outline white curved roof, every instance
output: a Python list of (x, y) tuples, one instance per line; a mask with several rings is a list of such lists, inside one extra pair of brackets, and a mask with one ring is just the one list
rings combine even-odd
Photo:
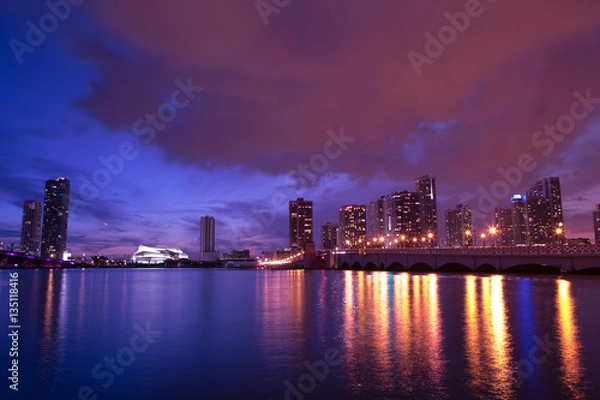
[(189, 259), (189, 256), (179, 249), (173, 248), (152, 247), (140, 244), (137, 250), (132, 257), (132, 261), (138, 263), (146, 263), (150, 264), (157, 263), (162, 263), (169, 260)]

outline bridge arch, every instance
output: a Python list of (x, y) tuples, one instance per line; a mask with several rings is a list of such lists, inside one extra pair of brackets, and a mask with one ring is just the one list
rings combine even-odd
[(598, 267), (592, 267), (578, 270), (574, 272), (575, 274), (590, 275), (600, 275), (600, 266)]
[(480, 273), (493, 274), (498, 272), (496, 268), (497, 267), (495, 267), (488, 263), (483, 263), (485, 264), (482, 264), (475, 269), (475, 272)]
[(400, 263), (398, 262), (393, 262), (389, 265), (388, 270), (391, 271), (406, 271), (406, 267)]
[(368, 262), (365, 266), (365, 270), (377, 270), (377, 268), (376, 264), (372, 262)]
[(342, 266), (341, 264), (341, 269), (344, 270), (350, 270), (350, 264), (349, 266), (348, 262), (343, 262)]
[(415, 262), (409, 269), (409, 271), (420, 272), (433, 272), (434, 270), (429, 264), (422, 262)]
[(361, 270), (362, 268), (361, 264), (357, 261), (353, 263), (352, 268), (354, 270)]
[(441, 266), (437, 271), (440, 272), (472, 272), (472, 269), (465, 265), (461, 263), (457, 263), (451, 262), (452, 263), (447, 263)]

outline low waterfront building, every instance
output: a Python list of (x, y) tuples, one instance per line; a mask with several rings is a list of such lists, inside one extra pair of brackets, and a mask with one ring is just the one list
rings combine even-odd
[(140, 244), (137, 250), (133, 255), (131, 259), (133, 263), (152, 264), (159, 264), (167, 261), (188, 260), (189, 256), (178, 249), (172, 248), (165, 248), (145, 246)]

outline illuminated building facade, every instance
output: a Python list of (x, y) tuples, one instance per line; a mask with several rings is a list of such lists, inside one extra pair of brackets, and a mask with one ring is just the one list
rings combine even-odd
[(42, 239), (41, 252), (43, 257), (62, 259), (64, 253), (67, 249), (67, 240), (68, 218), (70, 195), (70, 181), (62, 176), (56, 179), (47, 181), (45, 187), (43, 216)]
[(370, 203), (367, 207), (367, 240), (373, 242), (385, 234), (384, 227), (384, 195), (378, 199)]
[(422, 230), (421, 217), (422, 208), (420, 202), (420, 194), (414, 192), (402, 191), (390, 194), (384, 198), (384, 233), (389, 243), (390, 239), (401, 237), (403, 234), (409, 240), (417, 238), (419, 243), (421, 243)]
[(472, 213), (470, 207), (459, 204), (455, 209), (447, 210), (445, 215), (446, 229), (446, 236), (447, 246), (452, 247), (469, 247), (473, 246), (473, 232)]
[(38, 200), (26, 200), (24, 203), (22, 224), (21, 241), (21, 250), (27, 254), (40, 257), (41, 252), (41, 240), (42, 218), (43, 211), (42, 210), (42, 202)]
[(420, 214), (420, 233), (422, 236), (426, 236), (431, 233), (433, 235), (432, 242), (433, 247), (438, 245), (438, 224), (437, 205), (436, 182), (435, 177), (430, 177), (429, 174), (415, 179), (414, 184), (415, 192), (419, 194)]
[(313, 202), (311, 201), (304, 200), (304, 198), (300, 198), (289, 202), (289, 243), (290, 247), (304, 248), (306, 242), (313, 242)]
[(366, 246), (366, 205), (346, 205), (338, 209), (339, 236), (340, 248), (343, 249), (357, 249)]
[(338, 238), (339, 228), (338, 224), (334, 222), (327, 222), (321, 227), (322, 249), (325, 250), (335, 250), (339, 246), (338, 242)]
[(496, 208), (494, 215), (494, 225), (497, 231), (496, 235), (488, 240), (496, 241), (499, 246), (513, 246), (514, 244), (513, 232), (514, 232), (512, 217), (512, 212), (511, 208)]
[(539, 245), (548, 244), (558, 241), (557, 230), (563, 227), (562, 199), (559, 178), (555, 177), (541, 179), (532, 186), (527, 193), (526, 200), (528, 245)]
[(511, 214), (513, 231), (512, 234), (512, 245), (519, 246), (527, 245), (527, 220), (526, 215), (527, 211), (525, 197), (516, 193), (511, 200)]

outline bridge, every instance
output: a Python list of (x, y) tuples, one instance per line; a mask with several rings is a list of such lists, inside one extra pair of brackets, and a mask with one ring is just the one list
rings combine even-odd
[(507, 247), (438, 248), (380, 249), (366, 249), (331, 252), (327, 260), (327, 268), (340, 269), (402, 271), (435, 272), (523, 273), (587, 273), (600, 274), (600, 246), (594, 245), (580, 245), (574, 246), (557, 245), (553, 246)]
[(48, 258), (42, 258), (23, 254), (4, 251), (0, 251), (0, 269), (11, 268), (57, 268), (72, 267), (76, 264), (74, 262), (64, 261)]

